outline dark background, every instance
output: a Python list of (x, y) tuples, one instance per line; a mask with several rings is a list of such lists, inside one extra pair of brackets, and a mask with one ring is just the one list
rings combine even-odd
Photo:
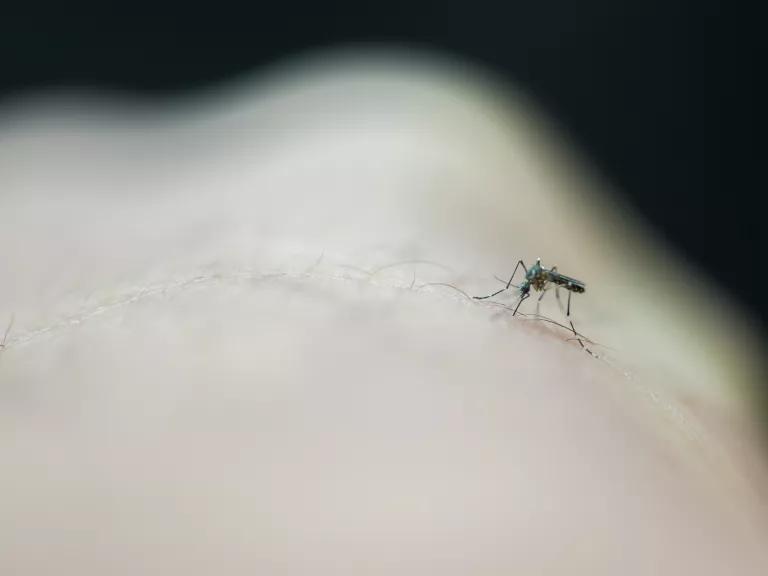
[(743, 6), (700, 0), (694, 2), (643, 0), (553, 0), (549, 1), (380, 3), (361, 1), (267, 4), (117, 3), (89, 6), (46, 2), (0, 16), (0, 102), (38, 88), (82, 85), (143, 92), (152, 98), (200, 88), (320, 47), (335, 47), (350, 42), (376, 42), (439, 50), (477, 62), (520, 85), (563, 125), (632, 204), (688, 257), (718, 280), (724, 298), (737, 298), (752, 308), (756, 320), (765, 326), (768, 308), (762, 294), (766, 285), (765, 256), (767, 222), (764, 213), (764, 176), (757, 163), (757, 39), (761, 20)]

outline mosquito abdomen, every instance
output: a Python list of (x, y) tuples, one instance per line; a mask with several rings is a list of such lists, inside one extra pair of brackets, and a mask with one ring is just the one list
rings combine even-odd
[(556, 273), (551, 275), (550, 281), (574, 293), (584, 293), (586, 288), (585, 284), (578, 280)]

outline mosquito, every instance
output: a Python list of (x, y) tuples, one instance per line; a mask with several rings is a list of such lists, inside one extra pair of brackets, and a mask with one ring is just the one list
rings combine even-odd
[[(549, 269), (543, 267), (539, 258), (534, 265), (528, 269), (523, 261), (519, 260), (505, 287), (491, 294), (484, 296), (475, 296), (474, 299), (481, 300), (491, 298), (513, 287), (519, 290), (519, 299), (513, 311), (514, 317), (523, 301), (530, 297), (531, 289), (541, 292), (537, 302), (540, 302), (550, 287), (554, 284), (555, 294), (562, 311), (562, 303), (558, 289), (563, 288), (568, 291), (568, 296), (566, 314), (574, 335), (578, 335), (570, 318), (571, 297), (572, 293), (585, 293), (586, 286), (584, 282), (559, 273), (556, 266)], [(518, 285), (512, 283), (516, 273), (521, 266), (525, 272), (525, 276), (522, 282)], [(581, 339), (576, 336), (582, 348), (586, 348)]]

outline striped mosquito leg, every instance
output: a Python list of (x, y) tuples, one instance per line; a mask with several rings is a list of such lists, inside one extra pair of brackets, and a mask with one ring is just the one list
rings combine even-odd
[[(583, 341), (580, 339), (578, 334), (573, 323), (570, 319), (570, 311), (571, 293), (569, 290), (568, 295), (567, 308), (566, 315), (575, 338), (578, 341), (582, 348), (585, 348)], [(559, 292), (556, 287), (556, 295), (562, 311), (562, 304), (559, 296)]]
[(589, 351), (585, 346), (583, 342), (579, 337), (578, 333), (575, 329), (573, 322), (569, 319), (569, 323), (572, 329), (574, 335), (579, 343), (584, 350), (585, 348), (588, 352)]
[(531, 294), (527, 293), (521, 297), (516, 306), (513, 312), (513, 317), (517, 312), (519, 308), (523, 301), (529, 297), (530, 295)]
[(509, 289), (512, 284), (515, 275), (519, 267), (522, 266), (527, 275), (527, 269), (525, 265), (522, 260), (519, 260), (516, 265), (510, 278), (505, 287), (497, 291), (492, 294), (485, 296), (476, 296), (472, 297), (479, 300), (491, 298)]
[(505, 287), (491, 294), (484, 296), (475, 296), (472, 298), (480, 300), (491, 298), (507, 290), (508, 288), (509, 287)]
[(570, 309), (571, 297), (571, 293), (569, 290), (568, 296), (567, 309), (566, 316), (567, 316), (574, 335), (578, 341), (582, 348), (585, 348), (583, 341), (580, 339), (572, 321), (570, 319)]
[(594, 352), (587, 348), (582, 340), (579, 336), (572, 321), (570, 318), (570, 309), (571, 293), (569, 290), (567, 309), (567, 315), (570, 326), (576, 339), (579, 343), (582, 348), (593, 357), (597, 358)]

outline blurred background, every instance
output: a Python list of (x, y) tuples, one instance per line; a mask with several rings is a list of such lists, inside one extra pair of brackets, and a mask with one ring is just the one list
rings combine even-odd
[(753, 309), (756, 323), (766, 325), (768, 306), (762, 294), (766, 278), (762, 250), (767, 241), (761, 202), (763, 175), (757, 168), (756, 134), (757, 16), (733, 3), (673, 0), (502, 2), (376, 2), (344, 0), (308, 3), (189, 3), (175, 2), (51, 3), (5, 7), (0, 40), (0, 107), (58, 88), (90, 88), (102, 93), (126, 92), (153, 100), (197, 92), (323, 49), (379, 46), (431, 51), (483, 67), (515, 84), (546, 110), (634, 207), (694, 265), (710, 274), (722, 289), (724, 298), (735, 298)]

